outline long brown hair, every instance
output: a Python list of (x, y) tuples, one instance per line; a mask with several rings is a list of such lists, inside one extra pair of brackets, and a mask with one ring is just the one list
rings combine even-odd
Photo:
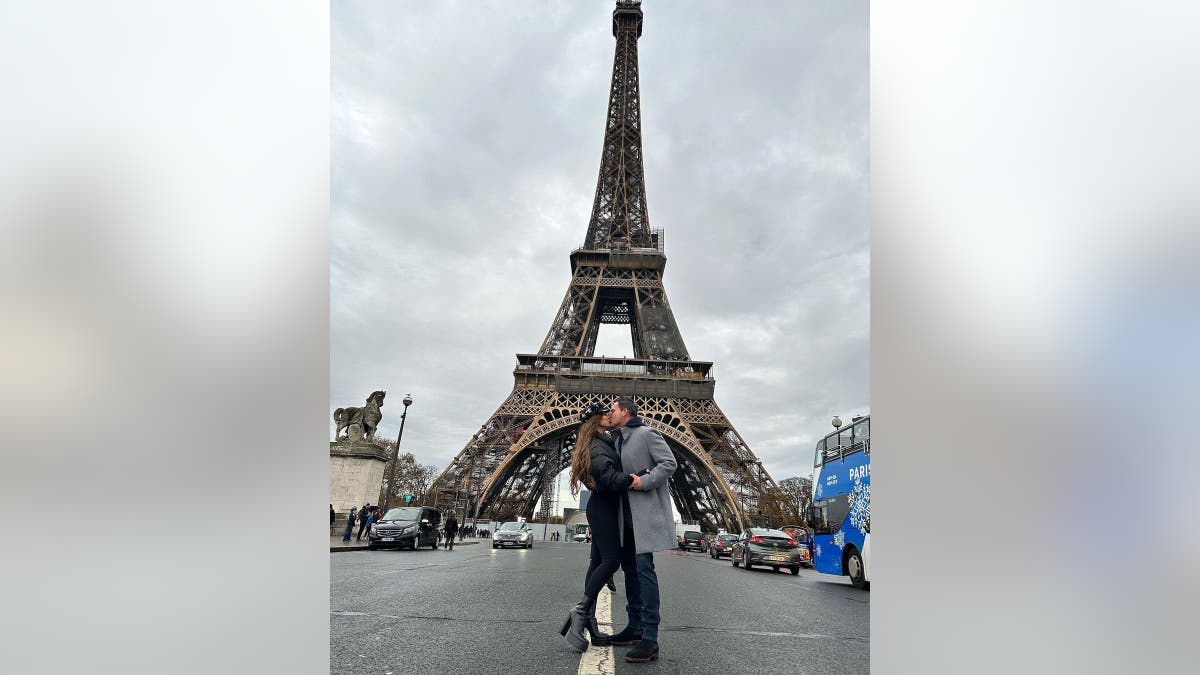
[(595, 414), (580, 426), (572, 454), (570, 480), (570, 488), (572, 496), (577, 496), (580, 488), (581, 483), (590, 489), (594, 489), (594, 481), (590, 473), (590, 448), (604, 414)]

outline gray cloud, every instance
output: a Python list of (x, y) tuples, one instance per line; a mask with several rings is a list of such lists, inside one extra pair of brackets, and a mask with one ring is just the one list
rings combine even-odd
[[(373, 3), (354, 1), (332, 5), (332, 113), (331, 406), (356, 405), (377, 387), (390, 390), (381, 433), (396, 434), (403, 392), (415, 397), (403, 444), (425, 462), (444, 467), (511, 390), (514, 354), (538, 349), (569, 280), (567, 253), (583, 240), (595, 189), (614, 45), (609, 26), (611, 2), (501, 2)], [(717, 401), (776, 480), (811, 472), (811, 448), (834, 414), (847, 415), (869, 409), (868, 3), (645, 2), (645, 30), (639, 46), (647, 189), (651, 223), (666, 230), (668, 295), (692, 357), (716, 362)]]

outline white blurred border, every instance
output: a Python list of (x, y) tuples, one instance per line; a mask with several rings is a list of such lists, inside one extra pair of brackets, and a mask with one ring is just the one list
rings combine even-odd
[(1192, 45), (1199, 16), (1194, 3), (874, 2), (872, 9), (872, 429), (886, 449), (875, 462), (878, 534), (872, 602), (872, 671), (882, 673), (1124, 672), (1151, 667), (1170, 673), (1193, 669), (1185, 649), (1197, 556), (1194, 441), (1185, 432), (1195, 399), (1197, 219), (1199, 61)]
[(4, 608), (0, 633), (7, 672), (328, 672), (328, 555), (321, 536), (327, 492), (328, 305), (328, 4), (321, 2), (115, 2), (6, 3), (0, 13), (1, 72), (5, 90), (0, 129), (0, 373), (5, 448), (0, 501), (12, 527), (5, 536)]

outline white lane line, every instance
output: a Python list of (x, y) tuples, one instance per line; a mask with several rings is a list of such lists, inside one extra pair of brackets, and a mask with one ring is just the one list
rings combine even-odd
[[(615, 675), (615, 665), (613, 657), (613, 648), (609, 646), (599, 647), (592, 645), (581, 656), (577, 675)], [(607, 632), (611, 633), (611, 592), (606, 588), (602, 588), (597, 600), (596, 615), (599, 626), (603, 632), (607, 626)]]

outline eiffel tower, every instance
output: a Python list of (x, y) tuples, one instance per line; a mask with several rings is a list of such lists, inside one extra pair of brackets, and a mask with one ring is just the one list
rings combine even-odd
[[(665, 261), (663, 231), (651, 228), (648, 217), (642, 153), (637, 42), (642, 33), (643, 14), (638, 1), (618, 0), (611, 19), (616, 46), (599, 177), (587, 234), (582, 246), (570, 253), (572, 276), (566, 294), (539, 350), (534, 354), (517, 354), (514, 389), (433, 484), (426, 500), (462, 515), (504, 521), (532, 517), (539, 498), (553, 499), (556, 475), (569, 465), (581, 408), (593, 402), (609, 402), (622, 395), (633, 398), (645, 423), (663, 434), (679, 463), (669, 485), (676, 509), (685, 520), (699, 521), (704, 529), (715, 532), (719, 526), (734, 531), (760, 522), (759, 513), (781, 526), (785, 507), (778, 487), (715, 402), (711, 362), (691, 360), (663, 288)], [(628, 324), (632, 335), (633, 358), (597, 358), (594, 354), (600, 324)]]

